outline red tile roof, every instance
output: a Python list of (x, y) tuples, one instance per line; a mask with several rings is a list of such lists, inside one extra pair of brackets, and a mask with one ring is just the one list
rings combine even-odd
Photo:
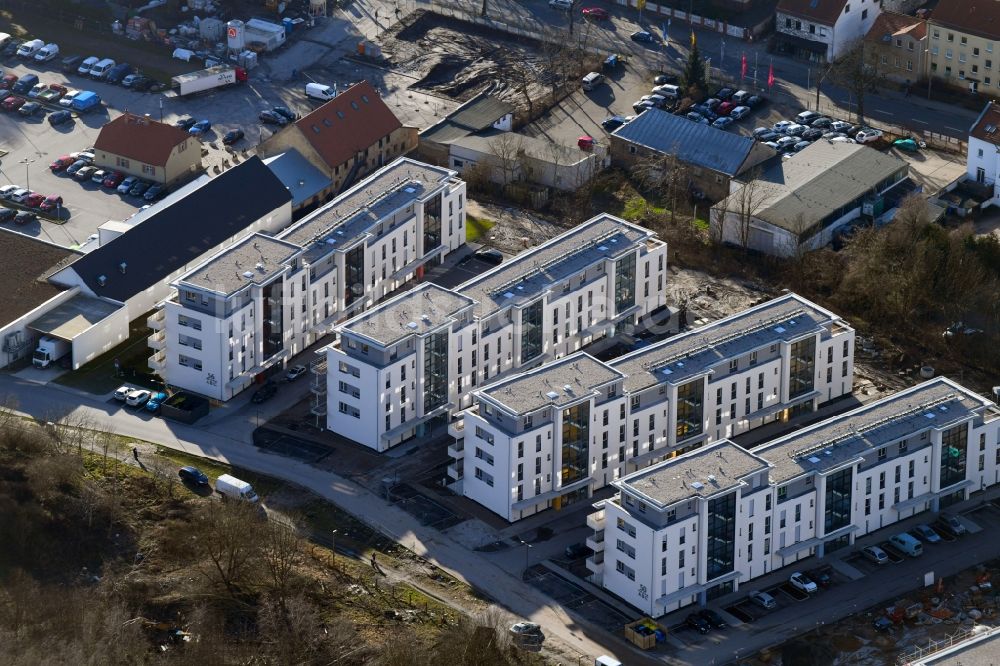
[(923, 19), (894, 12), (885, 11), (878, 16), (865, 37), (865, 41), (879, 43), (886, 41), (886, 36), (892, 37), (906, 35), (918, 41), (924, 38), (927, 34), (926, 21)]
[(988, 102), (975, 124), (970, 132), (971, 136), (984, 141), (1000, 146), (1000, 106), (993, 102)]
[(810, 19), (827, 26), (834, 25), (838, 17), (844, 10), (847, 0), (779, 0), (776, 11), (786, 13), (803, 18)]
[(1000, 0), (948, 0), (939, 3), (933, 10), (930, 17), (931, 22), (960, 31), (990, 39), (1000, 39)]
[(191, 137), (187, 132), (174, 126), (158, 122), (148, 117), (125, 113), (103, 126), (95, 144), (95, 149), (134, 160), (146, 164), (156, 166), (165, 166), (172, 151), (175, 147)]
[(358, 152), (365, 150), (396, 129), (401, 128), (402, 124), (367, 81), (362, 81), (348, 89), (309, 114), (295, 122), (297, 128), (331, 169), (348, 161)]

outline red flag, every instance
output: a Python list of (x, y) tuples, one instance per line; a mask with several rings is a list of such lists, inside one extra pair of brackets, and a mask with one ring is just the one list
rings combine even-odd
[(743, 52), (741, 62), (741, 79), (746, 78), (748, 68), (747, 57)]
[(773, 62), (771, 62), (769, 66), (768, 80), (767, 80), (769, 88), (773, 87), (775, 80), (773, 66)]

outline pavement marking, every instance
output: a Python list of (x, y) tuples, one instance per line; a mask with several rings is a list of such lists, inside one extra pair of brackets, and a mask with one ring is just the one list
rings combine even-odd
[(923, 124), (928, 124), (927, 121), (919, 120), (920, 119), (910, 118), (911, 122), (913, 122)]
[(945, 129), (949, 129), (958, 132), (962, 132), (962, 130), (961, 129), (949, 126), (945, 126), (944, 125)]

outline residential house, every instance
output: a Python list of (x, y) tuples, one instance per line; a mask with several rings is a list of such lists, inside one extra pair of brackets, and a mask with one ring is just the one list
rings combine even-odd
[(929, 73), (927, 23), (926, 19), (884, 10), (875, 21), (864, 40), (865, 62), (889, 80), (908, 86), (927, 77)]
[(882, 9), (882, 4), (876, 0), (779, 0), (776, 10), (775, 22), (776, 32), (775, 37), (778, 50), (816, 63), (828, 63), (840, 58), (867, 35)]
[(675, 156), (677, 161), (686, 171), (692, 188), (699, 190), (709, 202), (716, 202), (729, 194), (731, 181), (741, 175), (751, 172), (777, 159), (775, 151), (749, 137), (725, 131), (657, 109), (650, 109), (613, 132), (610, 137), (610, 154), (612, 164), (629, 170), (641, 165), (653, 163), (667, 155)]
[(172, 184), (180, 180), (192, 178), (202, 169), (200, 140), (179, 128), (153, 120), (147, 116), (140, 116), (126, 112), (104, 125), (101, 129), (94, 145), (95, 165), (102, 168), (117, 171), (161, 184)]
[(366, 80), (352, 86), (310, 113), (284, 127), (262, 142), (256, 151), (262, 157), (272, 157), (294, 149), (330, 181), (330, 185), (319, 193), (320, 199), (327, 201), (362, 178), (380, 169), (397, 158), (407, 154), (417, 146), (417, 129), (403, 125), (384, 102), (376, 90)]
[(508, 131), (512, 130), (514, 106), (491, 95), (485, 90), (463, 104), (435, 124), (419, 133), (419, 141), (418, 154), (421, 159), (429, 163), (456, 168), (449, 163), (450, 144), (457, 139), (489, 130)]
[(994, 57), (994, 44), (1000, 41), (1000, 4), (992, 0), (951, 0), (937, 4), (928, 20), (930, 52), (930, 70), (933, 78), (949, 85), (966, 88), (972, 92), (981, 92), (986, 95), (995, 95), (1000, 79), (996, 69), (1000, 66), (1000, 58)]
[(967, 178), (980, 184), (991, 186), (992, 198), (986, 205), (995, 205), (1000, 198), (1000, 140), (1000, 106), (995, 102), (989, 100), (970, 130), (967, 151)]

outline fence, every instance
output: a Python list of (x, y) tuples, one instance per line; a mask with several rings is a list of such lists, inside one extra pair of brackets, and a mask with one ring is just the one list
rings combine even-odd
[(905, 666), (930, 655), (951, 648), (979, 635), (992, 635), (998, 632), (1000, 628), (993, 628), (985, 631), (981, 628), (973, 628), (961, 630), (940, 640), (931, 640), (926, 646), (913, 648), (897, 657), (895, 662), (896, 666)]

